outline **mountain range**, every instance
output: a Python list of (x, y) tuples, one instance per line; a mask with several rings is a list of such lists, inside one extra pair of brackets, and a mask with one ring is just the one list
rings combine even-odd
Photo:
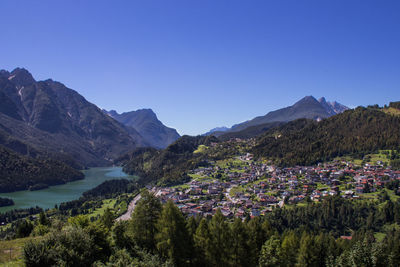
[[(165, 149), (161, 150), (146, 148), (139, 148), (119, 158), (116, 162), (124, 166), (124, 171), (133, 174), (138, 174), (142, 177), (141, 182), (157, 181), (158, 184), (169, 186), (186, 182), (192, 179), (187, 175), (192, 170), (201, 167), (209, 166), (211, 161), (223, 160), (232, 157), (237, 157), (237, 153), (244, 153), (237, 150), (239, 142), (247, 145), (255, 159), (266, 159), (280, 166), (308, 166), (332, 160), (338, 157), (347, 156), (352, 158), (363, 159), (366, 154), (377, 153), (381, 150), (400, 150), (400, 102), (393, 102), (387, 107), (381, 108), (377, 106), (361, 107), (348, 110), (319, 121), (303, 118), (287, 122), (272, 122), (250, 127), (238, 132), (232, 132), (228, 134), (252, 133), (255, 138), (249, 142), (243, 141), (238, 142), (224, 141), (224, 135), (217, 137), (212, 135), (206, 136), (183, 136)], [(242, 136), (244, 140), (249, 136)]]
[(162, 122), (158, 120), (157, 115), (150, 109), (141, 109), (136, 111), (126, 112), (120, 114), (113, 110), (110, 111), (102, 110), (107, 114), (127, 127), (132, 128), (140, 134), (144, 138), (147, 145), (152, 147), (159, 148), (164, 148), (178, 139), (180, 136), (176, 130), (172, 128), (166, 127)]
[(106, 114), (99, 108), (86, 100), (83, 96), (59, 82), (50, 79), (43, 81), (36, 81), (26, 69), (18, 68), (11, 72), (0, 70), (0, 144), (20, 154), (35, 157), (50, 157), (65, 162), (74, 167), (93, 166), (103, 166), (109, 164), (115, 158), (136, 147), (147, 146), (162, 148), (179, 138), (179, 134), (174, 129), (166, 127), (158, 120), (156, 115), (153, 111), (146, 109), (121, 114), (111, 111)]
[[(0, 191), (8, 191), (32, 188), (37, 188), (83, 178), (76, 170), (87, 167), (104, 166), (111, 164), (114, 160), (128, 152), (141, 147), (148, 147), (163, 149), (176, 142), (180, 137), (177, 131), (164, 125), (151, 109), (142, 109), (119, 114), (114, 110), (106, 111), (89, 102), (77, 92), (56, 81), (50, 79), (43, 81), (36, 81), (26, 69), (18, 68), (10, 72), (5, 70), (0, 70), (0, 151), (2, 151), (0, 169)], [(330, 117), (349, 109), (336, 102), (327, 102), (324, 97), (318, 100), (311, 96), (307, 96), (293, 105), (235, 125), (231, 128), (221, 127), (213, 129), (207, 134), (218, 136), (222, 140), (236, 137), (247, 138), (259, 135), (273, 128), (279, 127), (290, 121), (302, 118), (317, 120)], [(53, 177), (55, 172), (37, 170), (57, 170), (58, 177)], [(153, 148), (152, 153), (159, 153)], [(21, 166), (16, 169), (12, 166)]]
[[(105, 165), (121, 155), (137, 147), (149, 146), (156, 148), (165, 148), (180, 137), (176, 130), (165, 126), (151, 109), (143, 109), (119, 114), (114, 110), (106, 111), (87, 101), (83, 96), (59, 82), (50, 79), (43, 81), (36, 81), (26, 69), (18, 68), (11, 72), (0, 70), (0, 144), (21, 154), (33, 157), (51, 157), (76, 167)], [(276, 126), (276, 122), (287, 122), (300, 118), (323, 119), (341, 112), (348, 108), (336, 102), (327, 102), (324, 97), (317, 101), (312, 95), (300, 100), (292, 106), (277, 110), (236, 125), (229, 129), (225, 127), (215, 128), (206, 134), (221, 135), (250, 129), (242, 136), (247, 136), (249, 132), (256, 133), (262, 132), (270, 126)], [(275, 123), (270, 125), (263, 124)]]
[[(335, 101), (333, 102), (327, 102), (325, 98), (323, 97), (318, 100), (312, 96), (306, 96), (291, 106), (273, 111), (266, 114), (238, 124), (233, 125), (230, 129), (226, 129), (223, 131), (214, 131), (210, 133), (216, 136), (225, 135), (229, 133), (243, 131), (251, 127), (253, 131), (259, 129), (254, 132), (257, 132), (264, 127), (268, 127), (268, 123), (287, 122), (302, 118), (320, 120), (341, 113), (349, 108)], [(235, 135), (229, 134), (233, 137)]]
[(146, 146), (161, 148), (165, 147), (180, 137), (176, 130), (164, 126), (157, 118), (156, 114), (148, 109), (119, 114), (114, 111), (106, 113), (95, 105), (89, 102), (77, 92), (56, 81), (50, 79), (43, 81), (36, 81), (27, 69), (17, 68), (12, 71), (0, 70), (0, 149), (1, 153), (0, 175), (0, 191), (4, 192), (32, 188), (42, 188), (46, 186), (83, 178), (82, 174), (75, 170), (89, 167), (110, 165), (114, 159), (135, 148)]
[(67, 157), (84, 166), (100, 166), (105, 164), (122, 153), (141, 145), (142, 139), (139, 133), (129, 132), (124, 126), (103, 113), (101, 109), (89, 102), (75, 91), (66, 87), (61, 83), (52, 80), (36, 81), (28, 71), (24, 69), (17, 68), (11, 72), (0, 71), (0, 95), (2, 103), (6, 103), (7, 107), (3, 108), (0, 117), (0, 143), (23, 154), (33, 155), (30, 153), (45, 155), (60, 159)]

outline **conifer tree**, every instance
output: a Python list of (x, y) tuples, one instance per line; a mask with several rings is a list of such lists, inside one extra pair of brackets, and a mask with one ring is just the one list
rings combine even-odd
[(104, 226), (109, 230), (110, 230), (114, 223), (114, 216), (112, 212), (108, 207), (104, 212), (104, 213), (101, 218), (101, 221)]
[(313, 237), (308, 234), (307, 232), (303, 232), (300, 242), (300, 245), (297, 258), (297, 266), (318, 266), (316, 262), (317, 262), (317, 257), (315, 249)]
[(196, 257), (196, 261), (199, 267), (200, 266), (209, 265), (211, 255), (209, 253), (210, 249), (209, 248), (211, 240), (208, 224), (207, 220), (204, 218), (202, 218), (196, 231), (193, 237), (194, 241)]
[(189, 259), (189, 253), (191, 249), (190, 247), (189, 236), (186, 226), (185, 220), (182, 214), (179, 209), (175, 206), (171, 199), (164, 206), (162, 210), (161, 215), (157, 223), (157, 228), (158, 232), (156, 235), (157, 248), (160, 253), (163, 257), (171, 260), (178, 266), (187, 266)]
[(273, 234), (271, 228), (270, 224), (266, 219), (263, 223), (259, 217), (253, 217), (247, 224), (248, 233), (249, 237), (248, 240), (249, 252), (251, 255), (249, 258), (251, 265), (255, 266), (257, 264), (259, 255), (262, 247), (265, 241)]
[(146, 249), (150, 251), (154, 251), (156, 247), (155, 236), (157, 230), (156, 228), (156, 224), (159, 218), (161, 211), (161, 204), (158, 198), (156, 198), (153, 194), (146, 190), (141, 192), (141, 198), (138, 202), (132, 215), (127, 232), (139, 246)]
[(248, 232), (246, 226), (246, 224), (242, 223), (241, 219), (236, 218), (231, 225), (231, 248), (230, 255), (231, 253), (231, 266), (251, 266), (250, 259), (251, 255), (249, 255), (250, 250), (247, 243), (248, 239)]
[(272, 267), (279, 266), (280, 256), (280, 249), (281, 245), (280, 240), (278, 235), (273, 235), (268, 239), (262, 247), (262, 248), (259, 259), (259, 266), (262, 267)]
[(210, 245), (208, 246), (208, 250), (206, 254), (210, 255), (211, 264), (215, 266), (229, 266), (229, 254), (231, 239), (230, 230), (219, 208), (212, 218), (209, 225), (210, 237)]
[(42, 225), (46, 225), (46, 226), (50, 225), (50, 222), (45, 213), (42, 211), (39, 215), (39, 223)]
[(281, 253), (280, 255), (282, 266), (294, 266), (296, 263), (297, 252), (299, 247), (299, 243), (298, 238), (294, 232), (290, 230), (283, 239), (281, 246)]
[(199, 221), (197, 220), (192, 216), (186, 222), (186, 226), (189, 237), (189, 241), (188, 239), (190, 249), (189, 250), (189, 256), (191, 265), (193, 265), (195, 264), (197, 255), (195, 247), (194, 238), (198, 224)]

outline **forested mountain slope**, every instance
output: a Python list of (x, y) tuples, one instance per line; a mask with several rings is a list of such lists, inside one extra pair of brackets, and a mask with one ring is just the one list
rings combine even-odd
[(394, 149), (398, 150), (400, 147), (400, 117), (395, 115), (388, 114), (385, 109), (374, 107), (363, 108), (363, 106), (334, 116), (318, 122), (304, 119), (291, 122), (279, 128), (272, 129), (258, 139), (258, 144), (254, 147), (253, 151), (256, 156), (272, 158), (278, 163), (282, 165), (308, 165), (332, 159), (338, 156), (351, 154), (360, 155), (367, 153), (375, 152), (380, 149)]
[(154, 181), (158, 181), (162, 184), (171, 185), (185, 182), (188, 178), (186, 172), (191, 169), (207, 163), (202, 161), (202, 154), (193, 152), (201, 145), (207, 145), (213, 142), (218, 142), (218, 138), (211, 136), (199, 136), (195, 137), (189, 136), (184, 136), (163, 150), (157, 150), (153, 148), (139, 148), (130, 153), (126, 154), (116, 161), (124, 165), (124, 169), (127, 173), (140, 175), (142, 184)]
[(0, 192), (9, 192), (19, 190), (32, 189), (32, 190), (46, 187), (50, 185), (62, 184), (73, 180), (83, 179), (84, 175), (80, 172), (61, 162), (53, 160), (40, 160), (22, 156), (0, 145)]

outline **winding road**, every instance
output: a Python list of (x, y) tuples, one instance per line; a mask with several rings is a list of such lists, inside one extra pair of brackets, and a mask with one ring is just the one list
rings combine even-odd
[[(122, 215), (115, 220), (117, 221), (125, 221), (130, 219), (133, 212), (135, 208), (137, 203), (141, 198), (141, 194), (139, 193), (130, 203), (128, 207), (128, 208), (127, 212)], [(156, 187), (154, 187), (149, 191), (154, 194), (155, 190), (156, 192)], [(159, 190), (157, 193), (158, 193), (161, 191)]]
[(137, 203), (141, 198), (141, 194), (138, 194), (130, 203), (128, 207), (128, 208), (127, 212), (116, 219), (116, 221), (125, 221), (130, 219), (133, 212)]

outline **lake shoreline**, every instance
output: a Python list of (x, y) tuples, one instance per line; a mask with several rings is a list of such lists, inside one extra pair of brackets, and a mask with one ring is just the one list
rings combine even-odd
[(84, 179), (80, 179), (75, 181), (69, 182), (59, 185), (52, 185), (47, 188), (33, 191), (26, 190), (4, 193), (0, 193), (0, 197), (12, 199), (16, 204), (12, 206), (0, 207), (0, 213), (16, 209), (27, 208), (38, 206), (44, 209), (50, 209), (55, 207), (53, 206), (66, 202), (78, 199), (82, 196), (82, 193), (95, 187), (108, 180), (119, 179), (137, 179), (137, 177), (129, 175), (123, 172), (121, 167), (96, 167), (81, 171), (85, 174)]

